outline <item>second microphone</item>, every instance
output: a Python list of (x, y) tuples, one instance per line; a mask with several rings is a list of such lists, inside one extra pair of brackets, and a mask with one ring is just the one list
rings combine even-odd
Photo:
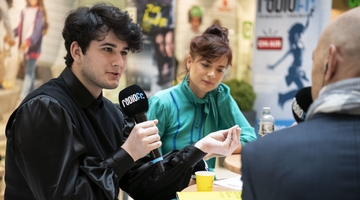
[[(147, 97), (145, 93), (139, 86), (134, 84), (120, 91), (119, 96), (119, 104), (125, 115), (134, 119), (136, 123), (142, 123), (140, 122), (148, 121), (146, 114), (148, 110), (148, 101)], [(163, 159), (158, 149), (155, 149), (150, 152), (150, 155), (153, 160), (154, 165), (156, 163), (161, 173), (165, 171), (162, 161)]]

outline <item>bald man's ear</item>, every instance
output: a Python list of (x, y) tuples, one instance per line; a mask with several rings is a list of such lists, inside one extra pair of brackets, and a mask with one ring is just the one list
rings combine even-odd
[(337, 59), (337, 49), (335, 45), (333, 44), (332, 44), (329, 46), (328, 61), (325, 67), (324, 73), (324, 77), (325, 85), (330, 82), (333, 77), (337, 71), (338, 70), (337, 67), (338, 66)]
[(81, 47), (78, 44), (78, 42), (74, 41), (70, 46), (70, 52), (74, 60), (74, 62), (80, 61), (79, 58), (80, 60), (83, 54), (82, 53)]
[(325, 76), (328, 70), (328, 63), (326, 63), (324, 73)]

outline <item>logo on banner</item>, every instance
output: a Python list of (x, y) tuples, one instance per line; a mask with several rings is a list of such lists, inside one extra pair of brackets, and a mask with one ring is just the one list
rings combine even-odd
[[(283, 45), (283, 41), (282, 37), (276, 37), (276, 35), (278, 31), (276, 29), (273, 33), (271, 28), (268, 32), (264, 31), (263, 32), (266, 36), (260, 37), (257, 38), (257, 49), (260, 50), (281, 50)], [(266, 35), (270, 35), (268, 36)]]
[(273, 12), (277, 13), (290, 12), (290, 13), (297, 12), (303, 12), (303, 11), (307, 12), (311, 9), (310, 8), (314, 6), (315, 2), (315, 0), (258, 0), (258, 13), (263, 13), (261, 12), (266, 11), (268, 13), (273, 13)]
[(280, 37), (259, 37), (257, 40), (257, 49), (262, 50), (281, 50), (282, 48), (282, 43), (283, 45), (282, 38)]

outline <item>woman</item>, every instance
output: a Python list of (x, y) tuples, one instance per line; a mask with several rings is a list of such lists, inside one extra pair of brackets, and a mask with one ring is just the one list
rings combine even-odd
[(46, 34), (48, 28), (47, 17), (44, 5), (43, 0), (27, 0), (26, 2), (27, 4), (25, 9), (21, 11), (21, 16), (20, 21), (18, 26), (14, 32), (16, 37), (19, 37), (19, 49), (24, 55), (25, 76), (20, 97), (22, 99), (30, 92), (34, 89), (35, 75), (36, 62), (40, 54), (43, 35)]
[[(256, 139), (256, 135), (254, 130), (241, 112), (231, 95), (228, 87), (221, 83), (225, 71), (232, 62), (232, 52), (229, 45), (228, 34), (228, 30), (214, 25), (206, 30), (201, 36), (197, 36), (192, 39), (190, 45), (190, 51), (186, 61), (186, 69), (187, 73), (182, 82), (175, 86), (158, 92), (149, 99), (149, 108), (147, 115), (149, 119), (158, 119), (157, 126), (161, 137), (162, 145), (161, 150), (163, 155), (173, 150), (177, 150), (181, 149), (187, 145), (195, 143), (210, 133), (216, 131), (229, 128), (237, 124), (241, 129), (240, 145), (234, 153), (240, 153), (243, 145)], [(206, 157), (209, 170), (213, 171), (215, 164), (215, 155), (207, 155)]]

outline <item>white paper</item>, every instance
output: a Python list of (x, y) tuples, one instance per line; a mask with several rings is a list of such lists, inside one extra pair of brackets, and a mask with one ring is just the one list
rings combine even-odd
[(214, 184), (230, 188), (238, 190), (242, 190), (243, 183), (242, 183), (241, 179), (241, 175), (240, 175), (238, 176), (237, 176), (229, 178), (217, 180), (214, 181)]

